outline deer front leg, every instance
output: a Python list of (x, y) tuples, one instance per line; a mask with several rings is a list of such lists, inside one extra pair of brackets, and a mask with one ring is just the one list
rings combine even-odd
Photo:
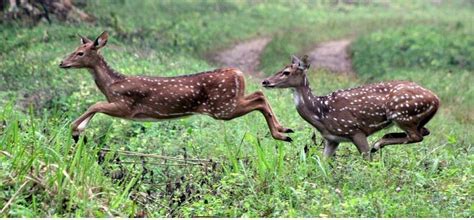
[(324, 144), (324, 148), (323, 155), (326, 157), (332, 157), (334, 155), (337, 148), (339, 144), (338, 142), (330, 141), (332, 140), (325, 139)]
[(367, 140), (367, 136), (365, 134), (361, 133), (358, 133), (352, 137), (352, 141), (356, 146), (358, 150), (362, 155), (364, 158), (365, 159), (370, 159), (370, 155), (369, 148), (370, 150), (369, 144)]
[(77, 143), (79, 139), (79, 136), (85, 128), (89, 122), (91, 118), (96, 114), (94, 113), (86, 112), (78, 118), (72, 123), (72, 136), (75, 142)]
[(270, 106), (268, 101), (264, 95), (263, 92), (259, 91), (257, 91), (245, 97), (246, 100), (251, 101), (259, 99), (262, 99), (266, 106), (266, 107), (268, 110), (272, 120), (276, 127), (279, 132), (288, 133), (293, 133), (294, 131), (292, 129), (283, 127), (279, 122), (276, 116), (273, 112), (271, 106)]
[(88, 108), (88, 110), (84, 113), (72, 123), (72, 133), (73, 139), (77, 142), (79, 138), (80, 133), (84, 131), (87, 126), (87, 125), (92, 118), (96, 113), (102, 113), (113, 116), (118, 117), (126, 117), (127, 115), (122, 105), (115, 103), (100, 102), (95, 104), (94, 104)]

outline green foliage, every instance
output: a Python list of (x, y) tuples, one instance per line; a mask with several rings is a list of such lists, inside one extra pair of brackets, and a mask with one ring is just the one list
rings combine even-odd
[[(100, 214), (103, 210), (102, 204), (110, 202), (114, 195), (119, 194), (121, 190), (112, 186), (110, 179), (103, 175), (100, 167), (95, 163), (96, 157), (86, 149), (85, 145), (81, 142), (77, 145), (73, 145), (69, 137), (70, 131), (63, 117), (47, 115), (37, 118), (32, 114), (26, 115), (15, 113), (11, 105), (7, 105), (0, 113), (0, 121), (5, 122), (0, 139), (2, 170), (11, 172), (2, 172), (0, 187), (2, 192), (1, 198), (7, 198), (11, 197), (20, 184), (26, 184), (26, 189), (21, 192), (9, 209), (8, 216), (24, 216), (28, 217), (43, 216), (94, 216)], [(133, 205), (130, 201), (124, 201), (118, 208), (126, 210)], [(99, 191), (104, 195), (92, 200)], [(1, 201), (1, 206), (5, 205), (5, 201)]]
[[(171, 1), (91, 1), (85, 10), (97, 16), (98, 24), (54, 24), (25, 28), (11, 24), (0, 27), (0, 191), (0, 210), (11, 200), (1, 217), (101, 217), (114, 216), (133, 217), (145, 214), (149, 217), (193, 217), (206, 216), (241, 217), (473, 217), (473, 133), (473, 98), (472, 40), (468, 37), (472, 32), (472, 7), (460, 1), (436, 7), (427, 1), (399, 1), (388, 6), (381, 4), (330, 5), (308, 2), (213, 1), (209, 2)], [(274, 37), (263, 53), (261, 68), (269, 75), (288, 62), (290, 53), (302, 54), (321, 41), (359, 35), (353, 47), (354, 65), (363, 77), (352, 78), (319, 71), (309, 72), (312, 88), (317, 95), (373, 81), (400, 79), (414, 81), (434, 91), (442, 99), (442, 108), (428, 126), (432, 132), (422, 143), (387, 147), (370, 162), (362, 159), (353, 145), (344, 142), (339, 148), (335, 159), (324, 159), (321, 154), (321, 139), (318, 133), (315, 143), (310, 139), (315, 130), (300, 117), (294, 108), (291, 90), (264, 90), (277, 117), (285, 126), (295, 129), (292, 144), (272, 140), (261, 113), (256, 112), (231, 121), (216, 121), (205, 115), (155, 123), (142, 123), (116, 119), (100, 114), (96, 115), (86, 130), (87, 143), (74, 144), (70, 136), (69, 124), (92, 104), (103, 99), (86, 70), (61, 70), (56, 65), (79, 44), (77, 33), (93, 38), (104, 30), (110, 31), (110, 41), (102, 53), (113, 68), (128, 75), (140, 74), (170, 76), (203, 71), (213, 68), (204, 58), (210, 51), (222, 48), (233, 42), (261, 35)], [(122, 166), (117, 164), (114, 153), (117, 149), (179, 157), (186, 153), (189, 158), (211, 158), (217, 162), (215, 167), (156, 165), (148, 158), (144, 167), (140, 158), (121, 157)], [(50, 99), (48, 105), (32, 105), (23, 94), (28, 94), (40, 100)], [(247, 92), (261, 89), (257, 80), (247, 76)], [(108, 148), (112, 150), (99, 165), (101, 148)], [(400, 45), (409, 45), (408, 53), (400, 53)], [(368, 139), (372, 143), (384, 134), (378, 133)]]
[(462, 21), (456, 23), (454, 27), (440, 27), (418, 26), (406, 28), (398, 28), (394, 30), (376, 32), (358, 39), (352, 47), (354, 66), (358, 73), (368, 76), (379, 76), (383, 74), (387, 74), (394, 69), (401, 68), (420, 68), (432, 70), (466, 69), (470, 71), (474, 70), (474, 40), (472, 37), (474, 31), (471, 26), (466, 27)]
[[(261, 62), (261, 69), (267, 74), (272, 74), (280, 68), (282, 64), (288, 63), (290, 54), (302, 55), (309, 52), (320, 42), (338, 39), (353, 39), (357, 36), (361, 36), (353, 45), (354, 49), (353, 60), (356, 70), (364, 74), (376, 74), (385, 70), (386, 64), (396, 66), (404, 63), (396, 63), (391, 59), (393, 55), (400, 60), (409, 59), (414, 63), (420, 62), (428, 64), (432, 61), (439, 66), (449, 63), (455, 65), (472, 68), (473, 45), (471, 35), (473, 34), (472, 19), (466, 19), (470, 10), (461, 10), (448, 4), (443, 5), (443, 8), (433, 7), (422, 1), (416, 2), (412, 1), (402, 2), (397, 1), (388, 9), (381, 5), (372, 5), (361, 7), (348, 6), (344, 7), (325, 8), (320, 10), (292, 10), (291, 16), (297, 25), (286, 26), (278, 31), (265, 49)], [(399, 44), (406, 45), (403, 47), (413, 47), (408, 58), (397, 49)], [(381, 67), (375, 70), (373, 64)], [(407, 9), (411, 13), (406, 13)]]

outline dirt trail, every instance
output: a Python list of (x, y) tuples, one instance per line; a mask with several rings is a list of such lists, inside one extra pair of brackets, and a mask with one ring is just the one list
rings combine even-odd
[(311, 60), (311, 64), (313, 68), (319, 68), (326, 69), (333, 72), (339, 73), (354, 74), (352, 67), (351, 61), (350, 57), (348, 53), (348, 48), (352, 40), (345, 39), (341, 40), (324, 42), (320, 44), (313, 50), (309, 54), (309, 59)]
[[(247, 74), (258, 77), (262, 77), (262, 74), (257, 69), (260, 62), (260, 57), (265, 47), (272, 39), (267, 37), (262, 37), (239, 43), (228, 49), (214, 53), (211, 57), (211, 60), (222, 67), (235, 67), (240, 69)], [(354, 74), (350, 57), (348, 53), (348, 48), (351, 42), (348, 38), (342, 40), (330, 41), (321, 43), (308, 53), (311, 62), (312, 68), (319, 68), (326, 69), (332, 72), (347, 74)]]
[(244, 73), (249, 74), (255, 76), (261, 76), (260, 72), (257, 72), (257, 69), (260, 62), (260, 58), (261, 54), (266, 46), (271, 40), (272, 38), (262, 37), (239, 43), (228, 49), (219, 52), (214, 54), (211, 59), (222, 67), (235, 67), (241, 69)]

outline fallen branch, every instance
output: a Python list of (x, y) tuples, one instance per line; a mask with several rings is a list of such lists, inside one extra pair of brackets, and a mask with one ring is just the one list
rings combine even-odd
[(8, 157), (8, 158), (12, 158), (11, 154), (6, 151), (0, 151), (0, 153)]
[(56, 196), (57, 194), (57, 193), (55, 190), (54, 192), (50, 190), (49, 189), (45, 183), (38, 177), (32, 174), (29, 174), (25, 177), (29, 180), (37, 184), (41, 187), (51, 196)]
[[(202, 163), (193, 163), (195, 162), (187, 163), (179, 163), (171, 164), (165, 163), (149, 162), (145, 163), (147, 164), (154, 165), (158, 165), (158, 166), (162, 165), (167, 166), (179, 166), (196, 165), (200, 165), (202, 166), (206, 164)], [(119, 163), (126, 164), (140, 164), (143, 162), (137, 161), (139, 162), (131, 161), (122, 161)]]
[(212, 159), (207, 160), (203, 159), (193, 159), (188, 158), (184, 159), (185, 158), (172, 157), (154, 154), (147, 154), (143, 153), (135, 152), (120, 150), (116, 150), (105, 148), (104, 148), (100, 150), (111, 152), (115, 151), (116, 152), (122, 155), (128, 156), (145, 157), (159, 159), (168, 160), (183, 161), (187, 163), (192, 162), (211, 163), (216, 161), (210, 160)]

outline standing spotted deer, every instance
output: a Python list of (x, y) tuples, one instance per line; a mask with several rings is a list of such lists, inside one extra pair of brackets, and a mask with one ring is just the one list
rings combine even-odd
[(306, 74), (309, 67), (307, 56), (300, 59), (293, 55), (291, 64), (262, 82), (263, 86), (267, 88), (293, 88), (295, 102), (298, 113), (321, 133), (325, 140), (324, 156), (333, 156), (340, 142), (353, 142), (365, 157), (369, 156), (369, 145), (367, 140), (368, 136), (393, 124), (397, 125), (405, 133), (388, 133), (373, 145), (371, 152), (375, 152), (387, 145), (416, 143), (422, 141), (424, 136), (429, 135), (429, 130), (424, 127), (436, 113), (440, 104), (438, 97), (432, 92), (412, 82), (404, 81), (398, 81), (384, 82), (366, 85), (351, 89), (339, 90), (325, 96), (313, 96)]
[(100, 102), (93, 105), (82, 115), (72, 123), (72, 135), (76, 141), (91, 119), (97, 113), (102, 113), (112, 116), (126, 119), (152, 121), (162, 119), (169, 119), (187, 116), (194, 114), (207, 114), (215, 119), (230, 120), (242, 116), (255, 110), (260, 111), (265, 118), (272, 136), (276, 139), (291, 142), (291, 138), (283, 134), (292, 132), (292, 130), (281, 126), (262, 92), (258, 91), (245, 96), (245, 83), (243, 73), (237, 69), (231, 68), (226, 68), (189, 75), (173, 77), (129, 76), (122, 75), (111, 69), (98, 51), (107, 44), (108, 32), (104, 32), (97, 39), (93, 41), (81, 36), (81, 45), (71, 54), (60, 63), (60, 68), (86, 68), (91, 72), (100, 91), (106, 96), (107, 102)]

